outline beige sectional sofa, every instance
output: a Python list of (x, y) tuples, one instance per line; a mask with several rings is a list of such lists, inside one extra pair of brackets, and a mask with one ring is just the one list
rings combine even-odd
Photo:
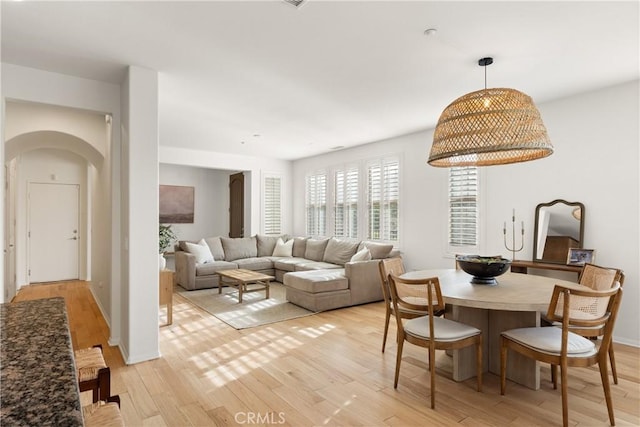
[[(391, 246), (373, 242), (357, 242), (328, 238), (316, 238), (258, 235), (245, 238), (212, 237), (203, 239), (199, 243), (180, 241), (175, 251), (176, 283), (187, 290), (219, 287), (219, 277), (216, 273), (220, 270), (242, 268), (271, 275), (286, 286), (287, 299), (293, 303), (314, 311), (319, 311), (383, 300), (378, 267), (379, 259), (400, 255)], [(282, 242), (288, 242), (289, 253), (284, 256), (273, 256), (275, 249), (277, 254), (282, 255)]]

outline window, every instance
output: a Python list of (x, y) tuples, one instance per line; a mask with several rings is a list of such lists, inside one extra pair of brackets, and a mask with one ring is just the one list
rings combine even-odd
[(393, 242), (397, 242), (399, 237), (399, 217), (398, 213), (399, 205), (399, 162), (397, 158), (392, 158), (368, 163), (367, 170), (367, 233), (366, 238), (372, 240), (380, 240)]
[(451, 167), (449, 173), (449, 235), (448, 240), (449, 246), (454, 253), (456, 249), (478, 247), (478, 190), (479, 186), (478, 177), (478, 171), (477, 167)]
[(306, 233), (312, 236), (325, 236), (329, 233), (338, 238), (360, 240), (377, 240), (399, 245), (399, 198), (400, 160), (396, 155), (345, 165), (341, 165), (309, 173), (306, 177)]
[(322, 236), (326, 235), (326, 215), (327, 193), (327, 176), (324, 172), (306, 176), (306, 231), (309, 236)]
[(282, 180), (280, 176), (266, 176), (263, 182), (264, 188), (263, 193), (264, 197), (263, 206), (263, 232), (267, 235), (280, 235), (282, 232), (282, 206), (281, 202), (282, 186), (281, 188)]
[(334, 236), (346, 238), (358, 238), (358, 199), (359, 195), (358, 186), (358, 166), (348, 168), (344, 170), (336, 170), (335, 175), (334, 208)]

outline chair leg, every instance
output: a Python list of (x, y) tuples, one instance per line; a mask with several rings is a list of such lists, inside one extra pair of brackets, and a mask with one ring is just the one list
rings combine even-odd
[(112, 403), (116, 403), (120, 408), (121, 402), (119, 395), (114, 395), (116, 396), (111, 396), (106, 399), (107, 402)]
[(614, 352), (612, 343), (611, 343), (608, 351), (609, 357), (612, 373), (614, 384), (618, 385), (618, 379), (616, 367), (615, 360)]
[(99, 370), (98, 375), (98, 388), (94, 392), (94, 399), (99, 389), (99, 400), (106, 400), (111, 396), (110, 389), (110, 368), (106, 367)]
[(568, 395), (567, 372), (567, 368), (568, 370), (567, 364), (565, 359), (564, 363), (561, 361), (560, 369), (561, 373), (561, 383), (562, 405), (563, 423), (563, 427), (568, 427)]
[(95, 403), (99, 401), (100, 400), (99, 391), (99, 386), (96, 386), (96, 387), (92, 389), (92, 402)]
[(508, 350), (506, 344), (505, 338), (501, 336), (500, 340), (501, 344), (500, 355), (500, 379), (501, 395), (505, 395), (506, 385), (506, 377), (507, 355)]
[(429, 364), (430, 376), (431, 398), (431, 409), (435, 409), (435, 374), (436, 376), (435, 367), (435, 349), (433, 341), (429, 347)]
[(403, 339), (398, 339), (397, 358), (396, 363), (396, 367), (394, 383), (394, 389), (397, 389), (398, 382), (399, 376), (400, 368), (402, 357), (402, 353), (404, 341), (404, 337)]
[(390, 311), (389, 307), (387, 307), (386, 314), (384, 331), (382, 347), (382, 353), (384, 353), (385, 349), (390, 319)]
[(612, 402), (611, 395), (610, 386), (607, 369), (606, 362), (606, 355), (598, 363), (606, 402), (608, 411), (609, 419), (611, 426), (615, 426), (615, 420)]
[(551, 379), (553, 386), (553, 390), (557, 389), (557, 365), (550, 364), (551, 375)]

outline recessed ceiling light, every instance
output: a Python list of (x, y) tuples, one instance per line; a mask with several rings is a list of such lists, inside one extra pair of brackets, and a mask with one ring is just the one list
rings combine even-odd
[(433, 28), (429, 28), (424, 31), (424, 35), (429, 36), (433, 36), (437, 33), (437, 29)]
[(338, 146), (330, 147), (330, 150), (338, 150), (343, 149), (346, 147), (342, 145), (340, 145)]

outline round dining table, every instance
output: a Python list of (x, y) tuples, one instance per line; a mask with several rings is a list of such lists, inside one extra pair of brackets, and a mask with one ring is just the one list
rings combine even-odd
[[(472, 276), (461, 270), (453, 269), (433, 269), (407, 272), (401, 277), (412, 279), (438, 277), (443, 297), (447, 307), (445, 317), (473, 326), (481, 330), (483, 334), (483, 357), (484, 371), (500, 375), (500, 335), (503, 331), (516, 328), (541, 326), (541, 312), (546, 312), (555, 284), (577, 289), (586, 288), (576, 283), (549, 277), (509, 272), (497, 277), (497, 285), (471, 284)], [(540, 388), (540, 372), (538, 362), (511, 351), (507, 360), (507, 378), (513, 381), (533, 389)], [(467, 348), (453, 351), (453, 380), (462, 381), (476, 376), (474, 347)]]

